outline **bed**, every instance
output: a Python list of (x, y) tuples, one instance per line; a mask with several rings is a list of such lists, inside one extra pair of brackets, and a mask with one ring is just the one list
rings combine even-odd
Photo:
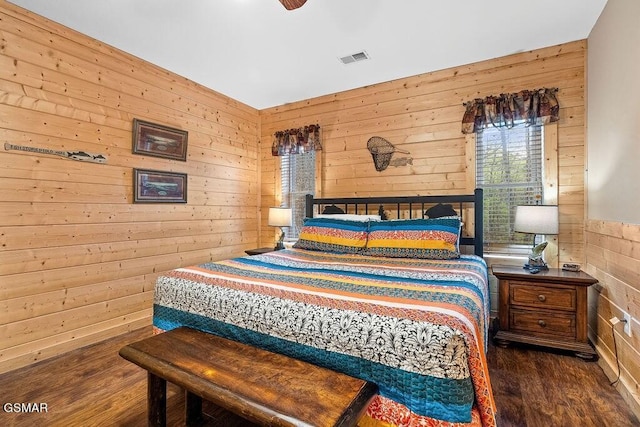
[(489, 298), (487, 268), (482, 256), (482, 191), (477, 189), (473, 195), (363, 198), (307, 198), (307, 219), (293, 248), (254, 256), (247, 256), (173, 270), (159, 277), (155, 287), (153, 321), (156, 332), (187, 326), (277, 352), (376, 383), (380, 389), (359, 426), (495, 426), (495, 410), (486, 361), (486, 350), (489, 320)]

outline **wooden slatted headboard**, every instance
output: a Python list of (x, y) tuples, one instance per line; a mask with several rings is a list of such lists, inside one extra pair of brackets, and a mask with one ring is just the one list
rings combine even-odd
[[(405, 196), (395, 197), (369, 197), (347, 198), (315, 198), (311, 195), (306, 195), (306, 217), (314, 217), (314, 212), (322, 213), (324, 207), (334, 205), (342, 209), (345, 213), (362, 214), (380, 214), (384, 219), (385, 213), (389, 212), (397, 218), (425, 218), (425, 212), (429, 207), (439, 204), (451, 204), (461, 217), (463, 222), (471, 227), (465, 227), (466, 233), (460, 238), (460, 244), (473, 246), (475, 255), (483, 257), (483, 194), (482, 189), (476, 189), (472, 195)], [(472, 235), (466, 235), (470, 234), (468, 228), (474, 229)]]

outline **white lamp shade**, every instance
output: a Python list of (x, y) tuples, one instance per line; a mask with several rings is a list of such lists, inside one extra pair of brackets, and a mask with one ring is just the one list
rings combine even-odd
[(534, 234), (551, 235), (558, 234), (558, 205), (522, 205), (516, 207), (514, 231), (518, 232)]
[(290, 208), (274, 207), (269, 207), (268, 226), (286, 227), (290, 227), (292, 224), (292, 212)]

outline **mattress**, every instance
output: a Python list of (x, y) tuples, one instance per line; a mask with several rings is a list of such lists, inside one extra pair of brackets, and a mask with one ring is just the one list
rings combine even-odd
[(398, 258), (344, 254), (298, 249), (290, 249), (254, 256), (249, 256), (173, 270), (159, 277), (155, 286), (153, 323), (158, 332), (187, 326), (287, 355), (376, 383), (380, 389), (360, 425), (401, 426), (408, 425), (495, 426), (495, 410), (486, 360), (486, 352), (489, 318), (489, 298), (487, 268), (483, 259), (473, 255), (462, 255), (459, 259), (445, 260)]

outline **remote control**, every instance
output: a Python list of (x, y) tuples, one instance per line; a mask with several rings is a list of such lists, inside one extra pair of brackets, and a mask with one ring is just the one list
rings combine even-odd
[(562, 270), (569, 271), (577, 272), (581, 270), (581, 268), (579, 264), (570, 263), (566, 263), (562, 265)]

